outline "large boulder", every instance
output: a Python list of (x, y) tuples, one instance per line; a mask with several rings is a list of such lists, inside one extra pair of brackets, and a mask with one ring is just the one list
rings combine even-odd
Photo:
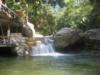
[(86, 47), (91, 50), (100, 50), (100, 28), (96, 28), (98, 29), (92, 29), (85, 32), (84, 35)]
[(93, 29), (89, 30), (84, 33), (86, 39), (95, 40), (96, 40), (100, 41), (100, 28), (96, 29)]
[(54, 37), (54, 43), (57, 48), (62, 48), (70, 46), (68, 45), (73, 45), (75, 43), (79, 40), (80, 40), (81, 36), (80, 38), (80, 35), (82, 31), (78, 29), (66, 28), (68, 27), (64, 28), (63, 28), (56, 33)]

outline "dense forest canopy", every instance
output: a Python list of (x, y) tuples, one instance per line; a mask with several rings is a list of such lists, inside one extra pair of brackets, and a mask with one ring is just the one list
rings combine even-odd
[(29, 16), (29, 20), (35, 25), (36, 30), (44, 34), (53, 34), (51, 33), (55, 32), (62, 27), (66, 27), (79, 28), (83, 30), (86, 30), (92, 28), (96, 28), (100, 27), (100, 0), (7, 0), (7, 3), (8, 7), (15, 11), (18, 10), (25, 11), (28, 16)]

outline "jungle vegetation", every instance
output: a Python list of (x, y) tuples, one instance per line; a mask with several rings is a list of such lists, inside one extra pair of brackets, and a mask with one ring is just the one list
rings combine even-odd
[(61, 28), (64, 27), (79, 28), (85, 31), (86, 30), (93, 28), (100, 28), (100, 0), (7, 0), (7, 6), (13, 10), (15, 11), (18, 10), (25, 11), (28, 16), (29, 16), (29, 20), (34, 24), (36, 30), (46, 35), (47, 34), (51, 34), (55, 32)]

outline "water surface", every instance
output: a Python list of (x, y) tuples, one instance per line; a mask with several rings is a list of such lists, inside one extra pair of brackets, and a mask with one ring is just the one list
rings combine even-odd
[(44, 56), (38, 57), (40, 56), (36, 57), (17, 57), (15, 58), (16, 57), (10, 58), (4, 57), (0, 57), (0, 75), (100, 75), (100, 56), (98, 55), (67, 55), (65, 56)]

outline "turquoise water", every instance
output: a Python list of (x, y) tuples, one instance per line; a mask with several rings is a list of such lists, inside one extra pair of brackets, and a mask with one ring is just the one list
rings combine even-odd
[(90, 55), (70, 55), (66, 56), (58, 56), (54, 57), (50, 56), (46, 56), (42, 57), (44, 56), (38, 57), (40, 56), (36, 57), (15, 57), (11, 58), (10, 56), (10, 58), (4, 57), (0, 57), (0, 75), (100, 75), (100, 56), (92, 55), (88, 56)]

